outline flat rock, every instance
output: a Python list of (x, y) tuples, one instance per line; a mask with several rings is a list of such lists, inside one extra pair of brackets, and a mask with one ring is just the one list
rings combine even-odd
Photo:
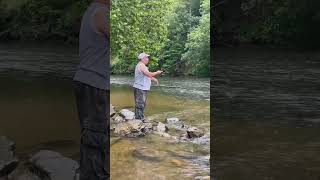
[(45, 150), (41, 150), (41, 151), (37, 153), (33, 156), (31, 157), (30, 161), (43, 169), (50, 175), (50, 179), (53, 180), (73, 180), (75, 177), (77, 168), (79, 167), (79, 164), (75, 161), (69, 158), (63, 156), (59, 153), (53, 151)]
[(121, 111), (119, 112), (121, 116), (125, 118), (127, 120), (133, 120), (135, 116), (135, 113), (127, 109), (121, 109), (123, 110), (119, 110)]

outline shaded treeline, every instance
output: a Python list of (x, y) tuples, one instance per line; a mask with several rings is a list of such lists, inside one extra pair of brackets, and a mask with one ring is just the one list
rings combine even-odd
[(214, 29), (216, 37), (216, 45), (221, 46), (225, 46), (236, 45), (240, 43), (250, 43), (262, 45), (270, 45), (286, 47), (310, 48), (312, 49), (319, 48), (320, 35), (318, 35), (320, 28), (320, 1), (316, 0), (306, 0), (302, 1), (296, 0), (221, 0), (216, 2), (217, 6), (214, 9), (215, 27)]

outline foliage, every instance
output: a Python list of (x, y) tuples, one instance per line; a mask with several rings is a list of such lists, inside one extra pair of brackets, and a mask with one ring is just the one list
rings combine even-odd
[(187, 62), (192, 68), (191, 67), (191, 72), (192, 74), (196, 74), (204, 76), (209, 76), (210, 71), (209, 67), (210, 63), (210, 1), (208, 0), (203, 0), (202, 4), (201, 5), (201, 13), (202, 15), (200, 21), (199, 26), (198, 26), (192, 30), (188, 36), (188, 39), (186, 44), (187, 52), (183, 54), (182, 59), (183, 60)]

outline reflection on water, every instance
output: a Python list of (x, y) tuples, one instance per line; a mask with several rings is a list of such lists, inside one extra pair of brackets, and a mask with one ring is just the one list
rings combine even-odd
[(299, 180), (303, 179), (318, 180), (320, 176), (320, 156), (319, 102), (320, 82), (319, 78), (320, 72), (320, 54), (308, 52), (302, 53), (284, 50), (252, 49), (216, 49), (214, 65), (214, 83), (213, 94), (215, 121), (215, 152), (214, 171), (217, 179), (265, 179), (280, 180), (284, 179)]
[[(0, 135), (6, 135), (17, 143), (17, 150), (20, 157), (25, 157), (41, 149), (50, 149), (75, 159), (79, 159), (79, 126), (71, 79), (78, 62), (76, 48), (59, 48), (55, 46), (48, 46), (8, 44), (10, 45), (0, 45), (0, 81), (1, 85), (0, 102)], [(128, 179), (128, 175), (132, 174), (133, 179), (191, 179), (198, 175), (208, 175), (209, 171), (209, 146), (202, 146), (186, 143), (173, 144), (160, 137), (151, 135), (144, 138), (132, 139), (121, 139), (112, 144), (111, 155), (112, 175), (113, 179)], [(170, 78), (160, 77), (161, 86), (154, 87), (148, 97), (148, 106), (145, 113), (150, 117), (162, 121), (167, 117), (177, 117), (193, 125), (209, 130), (209, 102), (205, 99), (209, 98), (209, 79)], [(110, 79), (112, 84), (111, 95), (111, 102), (118, 108), (133, 108), (133, 94), (129, 84), (133, 77), (114, 76)]]

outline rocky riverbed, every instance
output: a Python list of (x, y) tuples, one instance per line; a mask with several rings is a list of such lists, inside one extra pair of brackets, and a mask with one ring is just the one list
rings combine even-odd
[(189, 142), (197, 144), (209, 145), (210, 141), (210, 134), (199, 128), (189, 125), (175, 117), (165, 118), (164, 122), (156, 119), (148, 118), (144, 120), (139, 120), (134, 118), (134, 112), (127, 109), (121, 109), (118, 113), (112, 105), (110, 107), (111, 127), (110, 129), (112, 133), (119, 136), (130, 137), (137, 137), (144, 136), (148, 134), (155, 134), (168, 139), (168, 141), (179, 143), (184, 142)]
[[(111, 141), (111, 146), (116, 146), (118, 142), (124, 139), (134, 141), (134, 139), (145, 138), (149, 136), (157, 136), (167, 143), (180, 145), (184, 143), (190, 143), (205, 147), (209, 150), (210, 134), (202, 128), (192, 126), (175, 117), (170, 117), (161, 120), (153, 117), (150, 117), (142, 121), (134, 118), (134, 113), (127, 109), (118, 109), (110, 105)], [(79, 166), (78, 160), (72, 159), (54, 151), (43, 149), (31, 154), (27, 157), (18, 157), (16, 154), (16, 146), (14, 142), (5, 136), (0, 136), (0, 180), (74, 180), (79, 178), (79, 174), (78, 170)], [(137, 161), (150, 162), (156, 162), (165, 161), (177, 168), (184, 167), (185, 173), (190, 175), (193, 179), (210, 179), (209, 174), (209, 155), (197, 156), (191, 152), (187, 153), (179, 151), (161, 151), (155, 148), (143, 147), (134, 148), (130, 152)], [(164, 179), (160, 174), (152, 176), (156, 179)], [(208, 173), (203, 173), (205, 171)]]

